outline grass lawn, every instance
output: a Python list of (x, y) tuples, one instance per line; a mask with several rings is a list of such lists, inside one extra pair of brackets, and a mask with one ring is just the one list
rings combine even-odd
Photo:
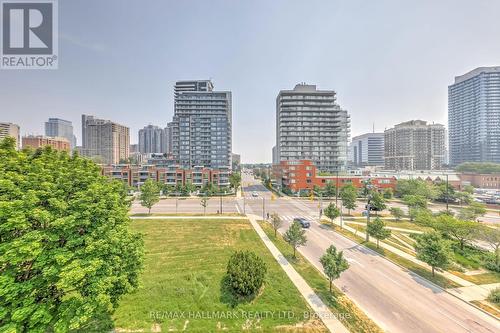
[(496, 272), (490, 272), (478, 274), (470, 275), (465, 274), (460, 272), (452, 271), (451, 272), (451, 273), (463, 279), (478, 285), (485, 284), (499, 283), (500, 281), (500, 273)]
[[(431, 228), (419, 225), (408, 220), (404, 220), (398, 221), (392, 218), (381, 218), (385, 223), (387, 227), (393, 227), (411, 230), (418, 231), (423, 231), (423, 232), (432, 230)], [(350, 221), (365, 223), (366, 225), (366, 217), (364, 218), (346, 218), (345, 221), (347, 223)], [(371, 221), (373, 221), (375, 217), (371, 216)]]
[[(144, 235), (146, 253), (145, 260), (145, 269), (142, 275), (142, 286), (135, 292), (124, 297), (113, 317), (115, 328), (125, 331), (140, 330), (147, 332), (157, 331), (166, 332), (170, 331), (207, 332), (221, 331), (228, 332), (239, 332), (244, 330), (266, 332), (274, 331), (299, 332), (324, 332), (325, 328), (320, 321), (304, 321), (304, 314), (310, 311), (308, 305), (269, 252), (247, 220), (240, 219), (228, 220), (219, 220), (215, 219), (143, 220), (133, 220), (131, 227)], [(260, 293), (253, 299), (239, 300), (234, 298), (223, 282), (229, 257), (236, 250), (253, 250), (266, 262), (268, 270), (264, 286)]]
[(150, 213), (152, 214), (144, 213), (134, 213), (129, 215), (129, 216), (138, 217), (161, 216), (210, 216), (216, 218), (214, 217), (221, 216), (234, 216), (238, 217), (240, 216), (244, 216), (244, 215), (237, 213), (225, 213), (221, 214), (213, 213), (205, 213), (207, 214), (199, 213)]
[(392, 252), (382, 248), (377, 248), (375, 243), (371, 242), (366, 242), (365, 239), (348, 231), (330, 223), (331, 222), (322, 222), (332, 227), (333, 227), (335, 231), (356, 242), (365, 246), (382, 255), (391, 261), (399, 265), (444, 288), (450, 288), (461, 287), (454, 282), (442, 276), (437, 274), (433, 277), (431, 271), (424, 267), (400, 256)]
[(319, 271), (305, 258), (299, 253), (297, 253), (297, 259), (293, 259), (293, 251), (289, 244), (285, 242), (279, 233), (275, 238), (273, 229), (269, 223), (261, 221), (260, 225), (275, 245), (321, 299), (351, 332), (361, 332), (368, 333), (383, 332), (375, 323), (346, 296), (334, 286), (331, 294), (329, 290), (329, 284), (327, 278)]

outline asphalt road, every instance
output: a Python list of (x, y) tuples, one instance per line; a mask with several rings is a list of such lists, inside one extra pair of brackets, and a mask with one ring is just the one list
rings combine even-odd
[[(321, 226), (317, 223), (319, 216), (318, 202), (286, 198), (274, 198), (268, 190), (250, 176), (244, 174), (242, 183), (244, 190), (244, 198), (222, 198), (222, 212), (245, 212), (259, 215), (276, 212), (286, 221), (280, 232), (286, 230), (294, 217), (306, 217), (313, 221), (311, 228), (307, 230), (308, 244), (298, 250), (320, 270), (319, 258), (331, 244), (344, 251), (345, 256), (350, 263), (350, 267), (335, 283), (337, 287), (342, 289), (365, 313), (387, 332), (420, 332), (424, 333), (437, 332), (500, 332), (500, 322), (424, 280), (417, 275), (406, 271), (377, 254), (330, 230)], [(161, 201), (153, 207), (152, 212), (175, 213), (202, 213), (203, 209), (198, 198), (181, 200), (169, 199)], [(216, 213), (221, 207), (221, 198), (213, 198), (208, 201), (207, 213)], [(135, 213), (148, 211), (134, 202), (132, 210)], [(256, 191), (257, 197), (251, 195)]]
[[(278, 213), (285, 221), (281, 233), (287, 228), (294, 217), (304, 216), (314, 221), (307, 232), (308, 244), (298, 250), (320, 270), (319, 258), (332, 243), (339, 249), (344, 251), (345, 256), (350, 263), (350, 267), (335, 283), (337, 287), (342, 289), (349, 297), (387, 332), (500, 332), (500, 322), (447, 293), (413, 273), (406, 271), (377, 254), (334, 232), (321, 226), (317, 222), (319, 215), (318, 202), (303, 201), (285, 198), (266, 200), (267, 211)], [(250, 177), (245, 176), (243, 182), (246, 198), (246, 210), (257, 215), (262, 215), (261, 197), (271, 198), (270, 192)], [(255, 199), (251, 197), (251, 191), (256, 191), (260, 198)]]

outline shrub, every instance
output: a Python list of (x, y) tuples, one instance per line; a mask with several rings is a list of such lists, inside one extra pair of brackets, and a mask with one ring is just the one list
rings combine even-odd
[(496, 304), (500, 304), (500, 287), (494, 288), (496, 289), (491, 290), (488, 296), (488, 301), (489, 301)]
[(489, 256), (485, 259), (484, 264), (485, 268), (486, 268), (492, 271), (499, 272), (500, 272), (500, 264), (497, 264), (495, 260), (494, 256)]
[(263, 283), (267, 268), (263, 260), (254, 253), (249, 251), (238, 251), (233, 254), (229, 260), (227, 268), (227, 275), (229, 286), (236, 295), (241, 296), (248, 296), (256, 293), (261, 287)]

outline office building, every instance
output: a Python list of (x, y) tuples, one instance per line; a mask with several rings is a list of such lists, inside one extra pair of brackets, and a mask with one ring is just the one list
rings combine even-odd
[(231, 168), (232, 136), (232, 104), (231, 91), (214, 91), (212, 82), (208, 80), (202, 81), (178, 81), (174, 88), (174, 117), (170, 127), (172, 131), (172, 151), (174, 159), (181, 167), (190, 168), (197, 166), (202, 166), (210, 168)]
[(500, 163), (500, 67), (480, 67), (460, 76), (455, 77), (455, 82), (448, 87), (448, 104), (449, 150), (450, 164), (455, 166), (464, 162), (493, 162)]
[(384, 166), (384, 133), (369, 133), (361, 135), (352, 138), (352, 141), (349, 147), (349, 160), (352, 164), (353, 167), (378, 166)]
[(144, 129), (139, 130), (138, 138), (139, 146), (139, 152), (143, 154), (160, 153), (167, 153), (168, 149), (167, 147), (168, 143), (168, 134), (167, 129), (164, 129), (157, 126), (149, 125), (142, 128)]
[(67, 139), (70, 144), (70, 149), (74, 149), (76, 146), (76, 137), (74, 134), (73, 129), (72, 122), (65, 120), (57, 118), (49, 118), (47, 122), (45, 122), (45, 136), (50, 137), (62, 137)]
[(93, 158), (105, 164), (116, 164), (124, 160), (128, 159), (129, 155), (130, 142), (129, 129), (128, 127), (118, 124), (109, 120), (99, 119), (89, 115), (82, 115), (82, 155)]
[(0, 122), (0, 141), (3, 139), (7, 137), (11, 137), (15, 139), (16, 141), (16, 149), (19, 149), (20, 147), (21, 142), (20, 137), (20, 129), (19, 125), (11, 123), (4, 122)]
[(411, 120), (411, 121), (400, 123), (393, 128), (389, 129), (384, 132), (384, 159), (385, 169), (392, 170), (430, 170), (441, 169), (444, 163), (445, 155), (445, 129), (443, 125), (439, 124), (427, 124), (427, 122), (420, 120)]
[(22, 136), (22, 144), (23, 148), (30, 147), (35, 148), (33, 149), (49, 146), (56, 150), (63, 151), (70, 151), (71, 147), (70, 143), (67, 138), (63, 137), (52, 137), (37, 135), (39, 136), (32, 135)]
[(329, 172), (346, 169), (348, 142), (350, 131), (350, 118), (346, 110), (341, 109), (336, 102), (336, 92), (332, 90), (317, 90), (315, 85), (297, 84), (293, 90), (283, 90), (278, 94), (276, 102), (276, 138), (275, 163), (290, 160), (311, 160), (320, 171)]

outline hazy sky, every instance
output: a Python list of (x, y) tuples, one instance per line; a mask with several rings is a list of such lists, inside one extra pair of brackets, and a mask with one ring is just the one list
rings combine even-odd
[(164, 127), (173, 115), (173, 85), (176, 80), (211, 78), (217, 90), (231, 90), (233, 94), (233, 151), (242, 154), (242, 162), (270, 162), (275, 138), (275, 99), (280, 89), (290, 89), (300, 82), (315, 84), (321, 89), (336, 89), (339, 104), (351, 114), (351, 136), (371, 131), (374, 122), (378, 132), (399, 122), (415, 118), (447, 124), (447, 86), (453, 82), (454, 78), (476, 67), (500, 65), (500, 1), (489, 0), (373, 1), (277, 1), (273, 0), (259, 1), (187, 1), (61, 0), (59, 6), (59, 70), (0, 71), (0, 120), (19, 124), (23, 133), (43, 134), (43, 123), (49, 116), (72, 120), (80, 145), (81, 129), (80, 114), (85, 113), (116, 121), (131, 128), (131, 142), (137, 142), (137, 130), (150, 123)]

